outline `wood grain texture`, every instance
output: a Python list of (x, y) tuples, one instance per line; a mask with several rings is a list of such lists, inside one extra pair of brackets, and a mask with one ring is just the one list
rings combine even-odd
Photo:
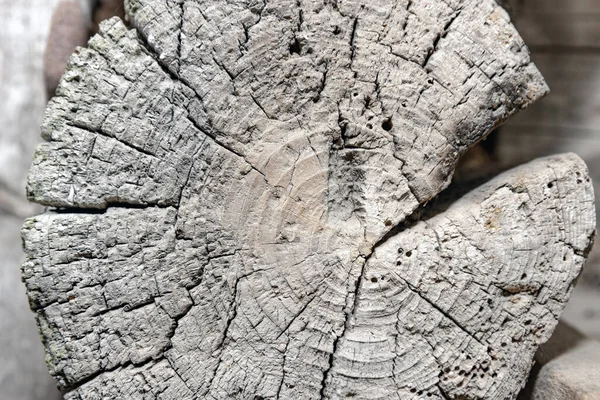
[[(542, 101), (517, 116), (501, 128), (498, 135), (497, 158), (504, 166), (510, 167), (535, 158), (563, 152), (575, 152), (587, 163), (597, 193), (600, 189), (600, 95), (600, 56), (598, 34), (600, 27), (600, 3), (592, 0), (559, 1), (518, 0), (509, 2), (512, 6), (510, 13), (517, 28), (532, 52), (531, 57), (542, 73), (551, 89), (551, 94)], [(596, 247), (590, 254), (588, 264), (565, 312), (564, 319), (588, 336), (600, 339), (600, 315), (598, 301), (600, 290), (600, 252)]]
[(132, 0), (125, 7), (137, 29), (130, 31), (116, 18), (102, 25), (99, 34), (75, 55), (47, 111), (42, 133), (48, 141), (37, 148), (28, 183), (30, 199), (59, 209), (25, 221), (23, 236), (28, 260), (23, 266), (24, 277), (46, 346), (49, 368), (71, 399), (132, 398), (290, 398), (512, 398), (522, 387), (538, 345), (550, 335), (586, 256), (594, 226), (593, 194), (584, 164), (573, 154), (542, 160), (497, 178), (439, 214), (411, 224), (406, 219), (449, 184), (457, 158), (503, 120), (545, 94), (548, 90), (506, 14), (494, 1), (337, 3), (275, 1), (262, 3)]

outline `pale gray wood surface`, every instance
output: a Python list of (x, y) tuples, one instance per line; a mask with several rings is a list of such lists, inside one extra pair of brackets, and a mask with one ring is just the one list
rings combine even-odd
[[(502, 127), (498, 136), (498, 160), (509, 167), (537, 157), (564, 151), (573, 151), (580, 155), (588, 164), (595, 186), (596, 193), (600, 193), (600, 0), (507, 0), (512, 6), (511, 13), (517, 28), (531, 49), (532, 58), (543, 74), (551, 89), (551, 94), (542, 101), (517, 116)], [(586, 334), (600, 339), (600, 246), (591, 253), (582, 278), (564, 315), (565, 319)]]
[(50, 369), (70, 398), (385, 398), (513, 398), (525, 382), (536, 347), (550, 336), (587, 254), (595, 222), (592, 189), (585, 165), (574, 154), (539, 160), (501, 176), (469, 194), (441, 214), (407, 225), (406, 218), (448, 185), (457, 157), (501, 122), (543, 95), (547, 89), (505, 13), (492, 1), (358, 3), (274, 2), (249, 5), (131, 0), (127, 7), (142, 37), (115, 20), (108, 21), (86, 49), (78, 52), (48, 109), (42, 130), (48, 142), (37, 148), (28, 183), (28, 196), (39, 203), (64, 209), (26, 220), (23, 232), (28, 260), (23, 264), (24, 277), (45, 341)]

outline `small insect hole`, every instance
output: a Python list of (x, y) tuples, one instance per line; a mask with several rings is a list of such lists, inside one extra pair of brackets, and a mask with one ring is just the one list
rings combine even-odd
[(301, 54), (302, 47), (300, 41), (296, 38), (295, 37), (294, 41), (289, 47), (290, 54), (296, 53), (297, 54)]
[(393, 128), (393, 124), (391, 118), (386, 118), (382, 123), (382, 127), (385, 131), (389, 131)]

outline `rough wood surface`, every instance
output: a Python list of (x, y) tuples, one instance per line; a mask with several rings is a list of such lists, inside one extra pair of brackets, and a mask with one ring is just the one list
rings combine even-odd
[(31, 200), (61, 209), (28, 220), (22, 230), (28, 261), (23, 265), (24, 279), (44, 338), (49, 366), (70, 398), (416, 398), (513, 398), (522, 386), (537, 346), (549, 337), (584, 260), (594, 228), (593, 194), (584, 164), (570, 155), (539, 161), (500, 177), (460, 200), (445, 212), (411, 224), (405, 219), (448, 185), (456, 160), (467, 148), (508, 117), (546, 93), (547, 88), (504, 11), (494, 1), (414, 2), (270, 2), (251, 4), (218, 2), (131, 0), (125, 6), (138, 31), (128, 31), (118, 19), (110, 20), (73, 59), (48, 109), (42, 132), (47, 141), (37, 149), (27, 189)]
[[(512, 20), (530, 49), (532, 58), (551, 88), (551, 95), (511, 120), (500, 129), (497, 144), (497, 156), (501, 163), (511, 166), (553, 153), (575, 152), (588, 164), (596, 193), (600, 191), (600, 44), (598, 39), (600, 32), (600, 2), (593, 0), (510, 0)], [(563, 314), (565, 320), (588, 336), (600, 339), (600, 248), (596, 247), (589, 255), (587, 266)]]

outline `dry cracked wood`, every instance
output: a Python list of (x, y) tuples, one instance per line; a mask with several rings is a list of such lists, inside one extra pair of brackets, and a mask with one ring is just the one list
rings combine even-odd
[(573, 155), (539, 161), (500, 177), (457, 202), (448, 211), (409, 226), (405, 219), (448, 185), (457, 158), (498, 124), (548, 91), (504, 11), (494, 1), (324, 1), (226, 2), (131, 0), (125, 6), (137, 30), (128, 31), (117, 18), (105, 23), (86, 49), (79, 49), (48, 108), (42, 131), (47, 141), (37, 149), (27, 186), (30, 199), (60, 209), (28, 220), (23, 229), (25, 251), (24, 278), (46, 347), (49, 368), (70, 399), (137, 398), (143, 399), (268, 398), (512, 398), (521, 389), (537, 346), (550, 335), (585, 258), (594, 226), (593, 195), (585, 166)]

